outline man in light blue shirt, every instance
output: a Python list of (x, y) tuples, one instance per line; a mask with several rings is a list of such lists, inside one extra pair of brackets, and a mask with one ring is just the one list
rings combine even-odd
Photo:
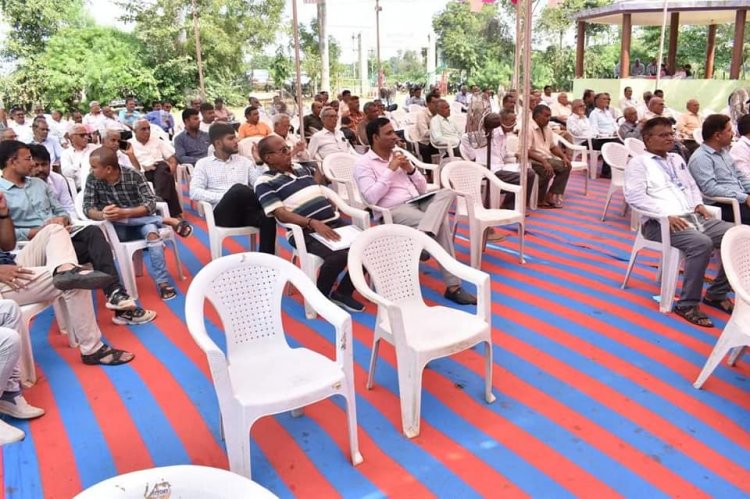
[[(732, 144), (733, 131), (730, 117), (720, 114), (715, 114), (707, 117), (702, 126), (702, 134), (704, 141), (689, 159), (688, 168), (704, 196), (709, 197), (722, 197), (736, 199), (739, 203), (742, 224), (750, 224), (750, 179), (738, 172), (727, 148)], [(719, 205), (722, 211), (722, 219), (729, 221), (734, 221), (732, 205), (723, 203)]]
[(142, 118), (141, 113), (135, 109), (136, 107), (136, 100), (132, 97), (128, 97), (125, 104), (126, 108), (119, 111), (118, 120), (123, 124), (129, 128), (133, 130), (133, 126), (136, 121)]

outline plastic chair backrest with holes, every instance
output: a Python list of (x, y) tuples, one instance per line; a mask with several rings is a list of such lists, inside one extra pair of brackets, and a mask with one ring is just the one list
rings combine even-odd
[(246, 137), (239, 141), (238, 146), (238, 154), (251, 160), (251, 161), (255, 161), (253, 157), (252, 152), (253, 147), (261, 141), (265, 137), (259, 136), (253, 136), (251, 137)]
[(336, 192), (350, 205), (356, 208), (364, 208), (365, 206), (357, 189), (354, 177), (354, 166), (358, 157), (348, 153), (331, 153), (323, 161), (322, 166), (322, 170), (325, 176), (334, 184)]
[(737, 225), (726, 232), (722, 239), (721, 252), (722, 263), (728, 279), (735, 293), (737, 298), (742, 300), (746, 305), (750, 305), (750, 227), (743, 225)]
[(624, 145), (614, 142), (610, 142), (602, 145), (602, 155), (605, 162), (622, 170), (624, 170), (627, 164), (629, 157), (629, 151)]
[(484, 172), (488, 171), (474, 162), (460, 161), (453, 161), (441, 170), (441, 182), (455, 191), (472, 199), (475, 204), (482, 201), (482, 194), (481, 189), (482, 185), (482, 181), (485, 177)]
[(645, 144), (641, 140), (634, 138), (626, 138), (625, 141), (625, 146), (628, 150), (631, 156), (634, 157), (646, 153)]

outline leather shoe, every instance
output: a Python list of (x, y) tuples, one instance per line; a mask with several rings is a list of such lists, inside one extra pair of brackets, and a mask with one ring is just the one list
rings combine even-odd
[(476, 297), (464, 290), (460, 287), (459, 287), (452, 291), (446, 289), (444, 296), (447, 299), (452, 301), (457, 304), (462, 305), (476, 305), (477, 303)]
[(76, 266), (69, 270), (54, 273), (52, 281), (55, 288), (64, 291), (74, 289), (88, 289), (90, 290), (103, 288), (112, 283), (116, 279), (112, 276), (100, 271), (83, 269), (82, 267)]

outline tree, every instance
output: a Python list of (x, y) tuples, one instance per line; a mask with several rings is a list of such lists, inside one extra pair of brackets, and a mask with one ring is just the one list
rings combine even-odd
[[(317, 90), (318, 86), (322, 83), (322, 77), (323, 70), (319, 39), (319, 24), (317, 19), (312, 19), (308, 26), (301, 25), (299, 29), (300, 41), (300, 46), (303, 57), (302, 66), (304, 71), (310, 79), (313, 88)], [(329, 73), (334, 81), (338, 80), (339, 75), (342, 70), (339, 60), (341, 52), (340, 44), (331, 36), (329, 36), (328, 41), (329, 63)], [(330, 90), (327, 87), (320, 90)]]
[(270, 71), (271, 77), (273, 80), (275, 87), (280, 89), (283, 88), (293, 72), (292, 65), (290, 58), (285, 54), (282, 46), (278, 46), (276, 52), (275, 56), (271, 62)]
[(80, 26), (87, 23), (83, 12), (84, 0), (67, 0), (63, 2), (56, 0), (37, 0), (31, 1), (11, 0), (0, 4), (4, 19), (9, 27), (7, 44), (4, 50), (5, 55), (13, 59), (22, 59), (41, 53), (44, 49), (48, 40), (60, 30), (68, 26)]

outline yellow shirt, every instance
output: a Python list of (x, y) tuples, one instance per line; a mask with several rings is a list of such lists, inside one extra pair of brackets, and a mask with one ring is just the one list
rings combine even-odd
[(259, 121), (256, 125), (251, 124), (247, 122), (243, 123), (240, 127), (238, 131), (238, 139), (241, 140), (247, 137), (258, 136), (262, 136), (264, 137), (270, 135), (272, 132), (270, 128), (264, 123)]
[(688, 112), (684, 112), (686, 113), (681, 114), (677, 122), (676, 127), (678, 132), (687, 138), (692, 139), (693, 130), (701, 128), (702, 125), (699, 115)]
[(532, 120), (529, 127), (529, 149), (542, 157), (547, 158), (552, 157), (551, 148), (553, 145), (553, 139), (552, 132), (549, 125), (542, 130), (536, 122)]

